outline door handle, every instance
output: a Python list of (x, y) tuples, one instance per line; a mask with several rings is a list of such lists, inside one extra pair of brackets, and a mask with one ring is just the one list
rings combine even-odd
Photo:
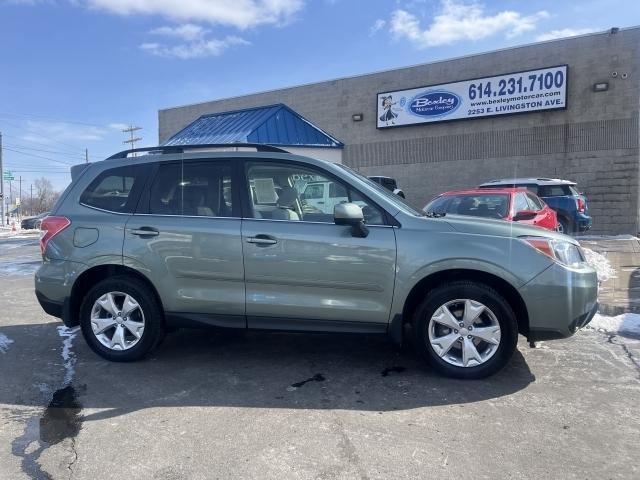
[(143, 237), (148, 236), (155, 236), (159, 235), (159, 231), (157, 229), (150, 227), (142, 227), (139, 229), (133, 229), (131, 230), (131, 234)]
[(251, 243), (260, 246), (265, 246), (277, 244), (277, 240), (273, 237), (265, 234), (260, 234), (253, 237), (249, 237), (246, 239), (247, 243)]

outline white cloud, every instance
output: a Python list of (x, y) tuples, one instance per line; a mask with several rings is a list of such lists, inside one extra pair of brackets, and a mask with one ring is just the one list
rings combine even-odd
[(551, 40), (568, 37), (592, 33), (599, 30), (595, 28), (579, 28), (575, 29), (571, 28), (565, 28), (561, 29), (554, 30), (541, 34), (536, 37), (536, 41), (544, 41)]
[(383, 19), (377, 19), (371, 27), (370, 30), (370, 35), (373, 35), (385, 27), (387, 22)]
[(120, 131), (125, 129), (129, 127), (129, 125), (124, 123), (110, 123), (108, 126), (109, 128)]
[(262, 24), (280, 24), (289, 22), (304, 6), (304, 0), (74, 0), (77, 2), (91, 8), (125, 16), (134, 14), (157, 15), (181, 22), (193, 21), (232, 26), (241, 29), (246, 29)]
[(101, 140), (105, 137), (107, 130), (103, 128), (92, 126), (77, 125), (64, 122), (54, 122), (36, 121), (28, 120), (26, 123), (26, 133), (20, 137), (24, 140), (36, 142), (48, 143), (57, 141), (66, 142), (64, 141), (77, 142), (96, 141)]
[(192, 42), (169, 46), (157, 43), (144, 43), (140, 45), (140, 49), (157, 56), (170, 57), (176, 57), (182, 59), (189, 59), (220, 55), (230, 47), (238, 45), (248, 45), (249, 42), (241, 38), (234, 36), (228, 36), (221, 39), (203, 39)]
[(160, 27), (152, 30), (148, 33), (170, 37), (179, 38), (186, 41), (193, 41), (201, 38), (211, 30), (206, 29), (199, 25), (189, 23), (181, 25), (175, 27), (167, 26)]
[(423, 29), (417, 16), (405, 10), (399, 9), (393, 12), (390, 21), (390, 29), (393, 36), (398, 39), (404, 38), (410, 41), (420, 48), (424, 48), (450, 44), (466, 40), (478, 40), (501, 33), (508, 37), (512, 37), (534, 29), (539, 20), (550, 17), (546, 11), (540, 11), (531, 15), (527, 15), (511, 10), (505, 10), (492, 15), (486, 12), (484, 5), (477, 3), (464, 3), (458, 0), (441, 0), (440, 8), (428, 26)]

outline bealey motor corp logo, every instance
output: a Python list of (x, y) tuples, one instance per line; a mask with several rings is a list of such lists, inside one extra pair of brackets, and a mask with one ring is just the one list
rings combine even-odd
[(461, 100), (459, 96), (451, 92), (443, 90), (436, 90), (434, 91), (427, 91), (412, 98), (407, 107), (407, 110), (414, 115), (422, 117), (435, 117), (447, 115), (455, 111), (461, 105)]

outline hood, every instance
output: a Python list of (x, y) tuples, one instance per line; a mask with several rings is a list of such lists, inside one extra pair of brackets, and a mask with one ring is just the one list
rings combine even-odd
[(545, 229), (522, 224), (515, 222), (501, 220), (452, 214), (448, 214), (441, 219), (446, 221), (451, 227), (457, 231), (470, 234), (507, 237), (535, 236), (565, 241), (578, 245), (580, 244), (573, 238), (563, 234)]

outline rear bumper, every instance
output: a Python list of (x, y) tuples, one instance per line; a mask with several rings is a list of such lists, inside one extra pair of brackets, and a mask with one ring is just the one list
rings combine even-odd
[(574, 221), (575, 221), (576, 228), (579, 232), (583, 232), (588, 230), (591, 228), (592, 224), (592, 219), (591, 217), (586, 215), (579, 214), (575, 217)]
[(54, 261), (46, 261), (37, 270), (34, 277), (35, 285), (35, 293), (39, 303), (43, 310), (48, 314), (61, 319), (66, 326), (71, 327), (77, 324), (77, 319), (72, 318), (70, 306), (71, 289), (83, 265), (73, 262), (56, 260)]
[(525, 302), (529, 316), (529, 341), (551, 340), (569, 337), (590, 322), (597, 310), (597, 278), (595, 270), (586, 264), (576, 269), (565, 267), (559, 264), (554, 264), (520, 289), (521, 294)]
[(58, 318), (62, 318), (63, 314), (63, 308), (64, 302), (55, 301), (48, 298), (40, 292), (36, 290), (35, 292), (37, 300), (42, 308), (47, 314)]

